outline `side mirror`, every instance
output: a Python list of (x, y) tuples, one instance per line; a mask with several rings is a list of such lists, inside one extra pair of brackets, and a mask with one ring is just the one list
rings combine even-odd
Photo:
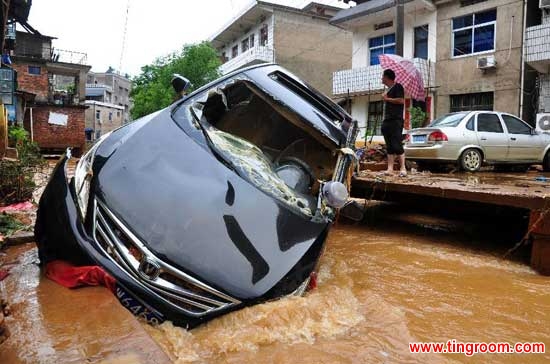
[(189, 88), (191, 84), (189, 80), (182, 76), (178, 74), (174, 74), (172, 79), (171, 82), (172, 86), (177, 94), (180, 95), (184, 92)]

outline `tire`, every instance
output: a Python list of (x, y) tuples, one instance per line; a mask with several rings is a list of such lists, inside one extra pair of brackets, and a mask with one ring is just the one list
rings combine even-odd
[(482, 154), (480, 150), (474, 148), (470, 148), (465, 150), (461, 155), (459, 160), (459, 164), (462, 169), (469, 172), (478, 172), (481, 167), (483, 162), (483, 158)]

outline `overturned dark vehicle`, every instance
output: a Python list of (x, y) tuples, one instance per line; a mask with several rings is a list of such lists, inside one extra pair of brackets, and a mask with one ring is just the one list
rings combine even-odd
[(58, 164), (40, 202), (35, 232), (42, 264), (58, 258), (78, 264), (98, 264), (114, 277), (120, 286), (159, 317), (187, 327), (193, 327), (214, 317), (245, 306), (305, 290), (323, 250), (328, 231), (338, 209), (346, 204), (348, 193), (345, 183), (353, 163), (353, 151), (357, 130), (356, 122), (337, 105), (277, 65), (261, 65), (237, 71), (205, 86), (167, 108), (118, 129), (100, 139), (78, 162), (73, 179), (67, 183), (67, 154)]

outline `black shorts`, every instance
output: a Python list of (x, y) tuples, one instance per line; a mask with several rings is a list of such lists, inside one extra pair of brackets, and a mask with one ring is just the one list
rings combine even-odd
[(393, 155), (399, 155), (404, 154), (403, 143), (403, 135), (402, 135), (404, 123), (404, 119), (387, 119), (383, 121), (381, 129), (385, 142), (388, 154)]

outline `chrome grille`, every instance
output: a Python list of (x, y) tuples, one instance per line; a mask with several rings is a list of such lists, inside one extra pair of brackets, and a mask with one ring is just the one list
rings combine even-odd
[(167, 303), (188, 315), (198, 317), (242, 303), (240, 301), (225, 294), (215, 289), (157, 258), (102, 202), (96, 199), (94, 203), (93, 234), (95, 240), (115, 263), (134, 278), (157, 294)]

